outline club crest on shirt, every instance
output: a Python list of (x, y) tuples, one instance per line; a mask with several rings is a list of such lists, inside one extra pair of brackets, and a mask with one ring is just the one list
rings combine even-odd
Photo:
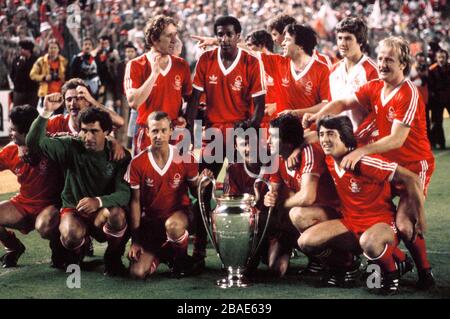
[(353, 179), (350, 179), (350, 184), (349, 189), (354, 193), (359, 193), (361, 190), (361, 188), (355, 179), (351, 178)]
[(237, 91), (241, 91), (242, 87), (242, 78), (241, 76), (237, 76), (235, 79), (235, 81), (233, 85), (232, 86), (232, 90)]
[(395, 117), (395, 112), (392, 106), (391, 106), (388, 111), (387, 118), (387, 119), (389, 122), (393, 122)]
[(265, 81), (267, 86), (274, 86), (274, 80), (269, 74), (265, 73)]
[(150, 187), (154, 187), (154, 180), (150, 178), (145, 178), (145, 182), (146, 186)]
[(306, 96), (307, 95), (311, 95), (312, 93), (313, 88), (313, 84), (312, 81), (307, 81), (309, 82), (306, 82), (304, 86)]
[(217, 76), (213, 74), (214, 75), (210, 75), (209, 78), (209, 84), (217, 84), (218, 78)]
[(49, 169), (48, 160), (44, 159), (40, 161), (39, 166), (39, 174), (42, 175), (46, 175), (48, 173)]
[(287, 87), (288, 87), (290, 83), (289, 79), (285, 77), (286, 78), (282, 78), (282, 86)]
[(14, 175), (17, 175), (15, 176), (20, 177), (22, 175), (22, 171), (20, 167), (16, 167), (14, 170)]
[(175, 88), (173, 89), (180, 91), (182, 87), (182, 83), (180, 75), (176, 74), (178, 75), (175, 75), (175, 80), (174, 78), (175, 82), (173, 86)]
[(114, 169), (113, 165), (111, 163), (107, 163), (107, 165), (106, 165), (104, 173), (105, 173), (105, 176), (111, 177), (113, 175)]
[(181, 175), (178, 173), (176, 173), (170, 181), (169, 183), (170, 185), (173, 189), (177, 189), (180, 185), (181, 181)]

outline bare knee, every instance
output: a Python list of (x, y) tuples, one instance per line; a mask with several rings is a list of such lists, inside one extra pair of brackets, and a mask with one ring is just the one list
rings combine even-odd
[(144, 266), (138, 263), (135, 263), (130, 266), (130, 274), (131, 278), (135, 279), (142, 280), (146, 278), (149, 272)]
[(375, 258), (381, 255), (385, 246), (385, 243), (379, 242), (381, 241), (377, 238), (376, 234), (370, 234), (364, 233), (361, 237), (359, 242), (362, 249), (367, 256), (371, 258)]
[(411, 240), (413, 236), (413, 232), (414, 232), (412, 223), (408, 220), (397, 220), (396, 222), (396, 226), (401, 238), (405, 240)]
[(320, 222), (320, 219), (318, 215), (313, 212), (308, 208), (300, 207), (293, 207), (289, 212), (289, 216), (291, 221), (298, 231), (303, 232), (309, 228)]
[(165, 224), (165, 228), (168, 235), (173, 238), (178, 238), (184, 234), (186, 230), (186, 224), (183, 220), (176, 218), (170, 218), (166, 220)]
[(126, 224), (126, 216), (125, 212), (122, 208), (118, 207), (114, 207), (109, 209), (108, 208), (109, 212), (107, 221), (110, 226), (115, 229), (120, 230), (124, 228)]
[(42, 238), (46, 239), (50, 239), (55, 232), (56, 234), (59, 221), (59, 213), (57, 210), (56, 212), (48, 214), (41, 214), (36, 218), (35, 227), (36, 231), (39, 233)]
[(60, 225), (59, 229), (61, 234), (61, 239), (64, 246), (68, 249), (74, 249), (82, 244), (83, 241), (85, 236), (85, 230), (77, 225), (72, 225), (69, 223), (65, 223)]
[(306, 253), (311, 253), (317, 249), (317, 245), (315, 239), (314, 241), (314, 236), (311, 236), (311, 234), (307, 232), (304, 232), (299, 238), (297, 242), (300, 249), (301, 250)]

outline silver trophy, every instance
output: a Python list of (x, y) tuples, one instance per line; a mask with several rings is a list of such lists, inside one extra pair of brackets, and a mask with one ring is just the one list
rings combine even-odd
[[(255, 195), (245, 194), (237, 196), (223, 195), (219, 197), (215, 197), (216, 187), (216, 181), (208, 176), (204, 176), (198, 186), (198, 197), (201, 215), (208, 235), (222, 263), (222, 267), (227, 270), (228, 274), (226, 278), (220, 279), (216, 283), (220, 288), (241, 287), (247, 287), (249, 283), (248, 279), (243, 275), (250, 259), (254, 256), (262, 242), (269, 222), (272, 209), (270, 207), (267, 217), (263, 232), (258, 237), (258, 228), (259, 214), (257, 214), (255, 206), (259, 199), (259, 192), (256, 185), (261, 182), (265, 183), (270, 188), (270, 184), (265, 180), (259, 177), (254, 183)], [(202, 185), (206, 180), (210, 180), (213, 185), (212, 197), (217, 204), (215, 209), (211, 214), (207, 214), (202, 196)]]

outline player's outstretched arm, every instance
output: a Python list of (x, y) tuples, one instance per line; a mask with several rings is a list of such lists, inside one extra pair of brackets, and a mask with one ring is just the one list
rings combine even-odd
[[(309, 128), (312, 123), (316, 122), (326, 115), (333, 114), (338, 114), (346, 110), (355, 108), (359, 106), (358, 101), (353, 97), (349, 98), (332, 101), (322, 106), (322, 103), (318, 104), (317, 110), (320, 109), (317, 113), (314, 114), (310, 112), (304, 113), (303, 116), (302, 123), (304, 128)], [(314, 112), (316, 109), (313, 108)]]
[(391, 133), (390, 135), (386, 136), (375, 142), (358, 148), (346, 155), (342, 160), (340, 165), (343, 169), (350, 170), (355, 170), (356, 165), (363, 156), (367, 155), (376, 154), (381, 154), (393, 150), (400, 148), (405, 142), (411, 128), (399, 122), (394, 122), (392, 126)]
[(143, 253), (143, 249), (139, 242), (138, 230), (140, 226), (141, 211), (140, 198), (140, 189), (132, 189), (131, 201), (130, 206), (131, 211), (130, 218), (130, 227), (132, 242), (129, 253), (128, 254), (128, 258), (133, 261), (137, 261), (142, 253)]
[(44, 99), (44, 107), (40, 115), (34, 120), (26, 137), (26, 143), (31, 151), (36, 151), (57, 162), (63, 162), (67, 153), (70, 139), (66, 138), (50, 138), (46, 136), (46, 130), (48, 118), (51, 116), (54, 111), (60, 107), (63, 101), (62, 95), (59, 93), (54, 93), (47, 95)]
[(307, 207), (313, 205), (316, 200), (318, 186), (319, 180), (319, 176), (312, 174), (303, 174), (301, 178), (301, 184), (300, 191), (296, 193), (292, 196), (287, 199), (284, 204), (284, 207), (288, 209), (295, 207)]

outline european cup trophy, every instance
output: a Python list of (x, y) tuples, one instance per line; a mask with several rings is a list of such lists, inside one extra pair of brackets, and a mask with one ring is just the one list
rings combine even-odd
[[(199, 184), (198, 189), (198, 197), (201, 215), (208, 235), (222, 263), (222, 265), (228, 272), (227, 277), (217, 281), (217, 285), (222, 288), (239, 287), (247, 287), (249, 283), (248, 279), (244, 276), (244, 272), (251, 258), (254, 256), (262, 242), (268, 226), (272, 209), (269, 210), (264, 228), (261, 235), (259, 235), (258, 227), (259, 215), (256, 211), (255, 206), (259, 199), (259, 192), (256, 185), (261, 182), (265, 183), (270, 189), (270, 185), (266, 180), (259, 178), (255, 181), (254, 185), (255, 195), (248, 194), (244, 194), (237, 196), (223, 195), (219, 197), (215, 197), (216, 187), (215, 180), (205, 175)], [(211, 180), (213, 187), (212, 195), (217, 205), (215, 209), (209, 215), (206, 211), (202, 196), (202, 185), (207, 180)]]

